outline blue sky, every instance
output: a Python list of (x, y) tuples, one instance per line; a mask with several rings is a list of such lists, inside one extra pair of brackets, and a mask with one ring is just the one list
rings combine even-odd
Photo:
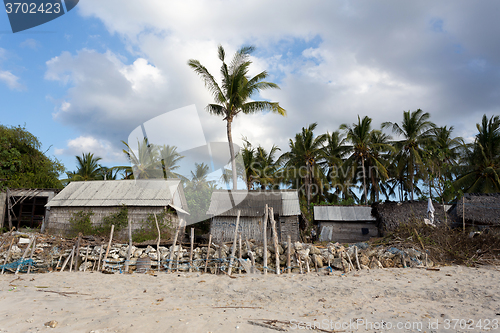
[(126, 162), (121, 150), (131, 131), (160, 114), (195, 104), (207, 141), (225, 141), (226, 137), (224, 122), (207, 114), (203, 109), (211, 100), (201, 81), (185, 64), (189, 58), (199, 59), (217, 77), (218, 72), (217, 45), (222, 44), (230, 56), (242, 45), (253, 43), (257, 48), (252, 59), (254, 73), (268, 69), (270, 79), (281, 86), (281, 90), (263, 92), (261, 97), (279, 102), (288, 112), (286, 119), (270, 113), (239, 117), (234, 124), (233, 137), (238, 144), (246, 136), (252, 143), (271, 147), (274, 143), (286, 151), (288, 139), (313, 122), (319, 122), (318, 133), (337, 130), (341, 123), (355, 123), (358, 114), (372, 117), (375, 128), (383, 121), (401, 121), (403, 110), (421, 109), (431, 113), (434, 123), (455, 127), (455, 135), (471, 140), (482, 115), (500, 115), (500, 46), (494, 41), (500, 29), (497, 23), (498, 4), (494, 1), (475, 3), (464, 1), (421, 1), (414, 3), (395, 1), (335, 1), (317, 0), (305, 2), (273, 1), (217, 1), (201, 0), (179, 1), (82, 0), (75, 9), (55, 20), (23, 32), (12, 34), (6, 13), (0, 14), (0, 75), (1, 125), (23, 125), (38, 137), (49, 154), (61, 160), (69, 171), (74, 169), (75, 155), (90, 151), (102, 157), (105, 165), (121, 165)]

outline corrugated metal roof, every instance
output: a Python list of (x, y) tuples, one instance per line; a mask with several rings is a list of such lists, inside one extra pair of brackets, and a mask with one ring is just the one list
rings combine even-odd
[(216, 216), (236, 216), (239, 209), (241, 212), (241, 216), (260, 216), (264, 215), (265, 205), (273, 208), (274, 212), (282, 216), (300, 215), (300, 209), (297, 191), (284, 190), (280, 191), (233, 191), (213, 191), (210, 206), (206, 214)]
[(371, 215), (372, 207), (358, 206), (314, 206), (314, 219), (317, 221), (374, 221), (377, 219)]
[(159, 179), (152, 180), (121, 180), (99, 181), (89, 181), (73, 182), (69, 184), (46, 205), (49, 207), (84, 207), (117, 206), (123, 205), (132, 206), (150, 206), (155, 207), (162, 206), (166, 206), (172, 203), (173, 193), (177, 198), (175, 205), (185, 207), (183, 199), (178, 197), (182, 191), (180, 185), (180, 180), (174, 179), (169, 180)]

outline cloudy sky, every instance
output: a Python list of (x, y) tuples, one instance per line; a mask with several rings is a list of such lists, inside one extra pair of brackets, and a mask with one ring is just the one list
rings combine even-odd
[[(155, 0), (81, 0), (75, 9), (53, 21), (26, 31), (13, 34), (6, 14), (0, 14), (0, 77), (1, 125), (23, 125), (42, 140), (44, 150), (61, 160), (70, 171), (75, 167), (74, 156), (89, 151), (102, 157), (105, 165), (124, 165), (123, 143), (134, 129), (151, 119), (167, 112), (192, 105), (196, 107), (206, 141), (226, 141), (225, 123), (221, 119), (207, 114), (203, 108), (212, 101), (201, 80), (187, 65), (188, 59), (198, 59), (218, 78), (220, 63), (217, 57), (217, 45), (222, 44), (230, 56), (243, 45), (255, 45), (252, 74), (267, 69), (270, 81), (278, 83), (282, 89), (262, 92), (260, 98), (279, 102), (288, 112), (287, 118), (272, 114), (242, 115), (234, 122), (233, 136), (237, 144), (246, 136), (252, 143), (270, 147), (273, 143), (286, 150), (289, 138), (311, 123), (318, 122), (318, 133), (337, 130), (342, 123), (354, 123), (359, 115), (372, 117), (374, 126), (378, 128), (383, 121), (400, 122), (403, 111), (421, 109), (431, 113), (434, 123), (455, 127), (455, 135), (472, 138), (482, 115), (500, 114), (500, 44), (495, 40), (500, 34), (499, 1), (344, 1), (314, 0), (304, 1), (266, 0), (187, 0), (177, 1)], [(190, 133), (194, 127), (181, 119), (177, 129)]]

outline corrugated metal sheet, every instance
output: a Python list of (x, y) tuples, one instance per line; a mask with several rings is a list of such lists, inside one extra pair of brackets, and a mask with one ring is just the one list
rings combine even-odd
[(344, 222), (353, 221), (376, 221), (376, 218), (371, 215), (371, 207), (359, 206), (314, 206), (314, 217), (316, 221), (346, 221)]
[(274, 209), (274, 212), (282, 216), (300, 215), (300, 208), (298, 199), (298, 195), (296, 191), (282, 190), (284, 191), (214, 191), (212, 195), (210, 206), (207, 212), (208, 215), (219, 216), (236, 216), (239, 209), (241, 212), (241, 216), (263, 216), (266, 204)]
[(49, 207), (84, 207), (117, 206), (123, 205), (132, 206), (148, 206), (157, 207), (166, 206), (172, 203), (173, 193), (176, 197), (175, 204), (185, 209), (185, 199), (178, 197), (181, 196), (177, 192), (182, 193), (179, 180), (171, 180), (155, 179), (153, 180), (122, 180), (100, 181), (91, 181), (73, 182), (69, 184), (46, 205)]

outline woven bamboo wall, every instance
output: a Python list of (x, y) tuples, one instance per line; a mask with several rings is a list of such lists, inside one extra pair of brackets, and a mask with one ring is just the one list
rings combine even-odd
[[(118, 212), (121, 207), (51, 207), (49, 221), (47, 229), (49, 233), (64, 235), (68, 234), (71, 228), (70, 221), (74, 213), (81, 211), (92, 211), (91, 221), (94, 226), (100, 225), (105, 217)], [(132, 224), (132, 231), (140, 229), (142, 221), (146, 220), (149, 214), (160, 214), (164, 211), (164, 207), (128, 207), (128, 216)], [(178, 223), (178, 218), (176, 214), (168, 214), (167, 218), (171, 221), (172, 227), (177, 227)], [(127, 237), (128, 233), (128, 230), (122, 230), (117, 236)]]

